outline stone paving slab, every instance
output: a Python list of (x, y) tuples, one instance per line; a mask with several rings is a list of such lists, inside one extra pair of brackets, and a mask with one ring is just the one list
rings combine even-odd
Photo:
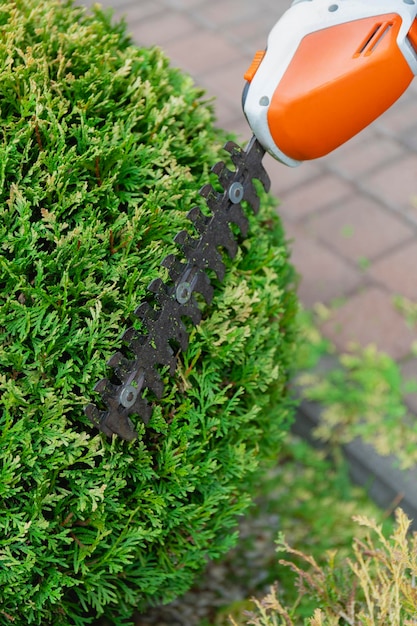
[[(371, 198), (366, 197), (356, 194), (350, 194), (348, 198), (326, 211), (316, 212), (307, 220), (305, 227), (309, 235), (355, 265), (361, 267), (366, 262), (371, 262), (380, 258), (384, 258), (386, 254), (401, 247), (408, 242), (414, 247), (414, 229), (400, 217), (387, 211)], [(417, 284), (414, 276), (413, 282)]]
[[(266, 157), (266, 165), (272, 180), (272, 193), (281, 200), (279, 210), (292, 243), (293, 261), (301, 276), (300, 297), (307, 307), (321, 301), (329, 305), (343, 297), (346, 303), (334, 311), (334, 322), (324, 325), (324, 331), (342, 350), (348, 338), (355, 337), (365, 345), (371, 341), (400, 359), (407, 357), (407, 343), (413, 340), (413, 334), (393, 305), (393, 297), (398, 294), (417, 299), (417, 278), (413, 275), (417, 262), (417, 127), (416, 104), (417, 84), (413, 84), (406, 94), (372, 126), (327, 157), (290, 169)], [(269, 31), (289, 5), (288, 0), (192, 0), (102, 0), (102, 6), (115, 8), (115, 19), (124, 16), (134, 40), (140, 45), (160, 45), (174, 64), (188, 72), (215, 100), (218, 124), (244, 141), (250, 137), (250, 131), (241, 110), (243, 75), (257, 49), (264, 48)], [(366, 322), (377, 304), (382, 307), (372, 324)]]
[(291, 242), (293, 263), (300, 273), (300, 280), (298, 292), (301, 300), (307, 308), (313, 307), (318, 301), (329, 304), (336, 301), (345, 300), (353, 293), (365, 285), (363, 273), (357, 268), (351, 265), (338, 254), (308, 235), (301, 226), (288, 222), (286, 232)]
[(394, 307), (392, 296), (387, 290), (371, 284), (350, 295), (342, 306), (336, 308), (332, 316), (322, 326), (325, 335), (331, 337), (338, 351), (347, 351), (351, 343), (363, 345), (374, 344), (397, 361), (401, 361), (409, 356), (412, 345), (417, 339), (417, 330), (409, 327), (403, 317)]

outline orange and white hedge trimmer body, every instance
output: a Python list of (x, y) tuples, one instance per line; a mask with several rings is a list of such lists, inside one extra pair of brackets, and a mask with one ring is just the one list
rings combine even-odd
[(243, 99), (244, 112), (256, 138), (270, 154), (287, 165), (294, 166), (302, 161), (323, 156), (339, 146), (367, 126), (393, 104), (407, 88), (417, 71), (417, 4), (412, 0), (340, 0), (334, 3), (328, 0), (296, 0), (281, 18), (270, 33), (266, 51), (258, 52), (245, 76), (247, 83)]

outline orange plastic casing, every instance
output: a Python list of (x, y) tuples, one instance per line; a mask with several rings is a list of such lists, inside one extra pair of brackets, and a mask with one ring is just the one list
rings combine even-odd
[(268, 126), (276, 145), (291, 158), (300, 161), (321, 157), (339, 146), (367, 126), (393, 104), (406, 89), (414, 76), (397, 43), (397, 37), (402, 21), (398, 14), (387, 14), (377, 17), (365, 18), (318, 30), (304, 37), (276, 89), (271, 100), (268, 112)]

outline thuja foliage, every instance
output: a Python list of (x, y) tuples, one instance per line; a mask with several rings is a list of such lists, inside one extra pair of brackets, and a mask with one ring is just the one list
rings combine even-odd
[(169, 601), (186, 590), (207, 561), (224, 553), (234, 544), (237, 518), (249, 505), (252, 482), (259, 465), (276, 451), (292, 411), (285, 389), (294, 333), (295, 300), (284, 234), (270, 200), (264, 194), (260, 216), (250, 216), (250, 233), (234, 261), (228, 261), (225, 283), (217, 285), (213, 304), (205, 307), (203, 323), (191, 333), (189, 350), (181, 356), (174, 378), (165, 375), (166, 393), (146, 428), (137, 416), (138, 439), (130, 443), (107, 439), (92, 428), (83, 412), (96, 382), (108, 374), (105, 361), (119, 348), (122, 331), (138, 322), (133, 315), (151, 280), (161, 275), (160, 261), (176, 249), (172, 237), (189, 224), (185, 213), (201, 200), (196, 190), (210, 177), (210, 168), (222, 155), (223, 134), (215, 129), (212, 109), (188, 77), (170, 67), (161, 50), (136, 48), (126, 35), (124, 24), (112, 24), (111, 16), (96, 7), (91, 15), (64, 0), (18, 0), (0, 2), (0, 545), (0, 624), (87, 624), (103, 612), (121, 625), (137, 606)]

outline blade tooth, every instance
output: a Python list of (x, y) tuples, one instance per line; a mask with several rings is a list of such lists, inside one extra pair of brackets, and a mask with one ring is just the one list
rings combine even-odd
[(177, 234), (174, 238), (174, 243), (175, 243), (180, 246), (183, 246), (187, 244), (191, 238), (189, 234), (186, 230), (184, 230), (177, 233)]
[(147, 332), (149, 327), (158, 317), (159, 313), (151, 306), (147, 302), (143, 302), (135, 311), (135, 315), (141, 320)]
[[(196, 285), (195, 290), (203, 296), (208, 306), (212, 301), (214, 294), (214, 289), (211, 283), (209, 278), (205, 272), (201, 271), (199, 278)], [(201, 320), (201, 313), (199, 309), (198, 310)], [(194, 324), (197, 325), (198, 322)]]
[(133, 406), (134, 412), (139, 414), (141, 419), (145, 425), (147, 425), (152, 415), (152, 407), (148, 401), (139, 395), (134, 405)]
[[(187, 332), (186, 331), (183, 333), (181, 333), (179, 341), (181, 350), (184, 352), (188, 349), (189, 343), (189, 336)], [(175, 360), (175, 364), (177, 362), (176, 358)], [(176, 367), (176, 365), (174, 370), (175, 372)]]
[(246, 193), (245, 198), (248, 202), (252, 208), (254, 215), (258, 213), (260, 206), (260, 199), (257, 191), (254, 185), (252, 180), (246, 184)]
[(93, 424), (98, 428), (98, 430), (104, 434), (108, 437), (112, 437), (115, 433), (112, 429), (107, 427), (106, 421), (108, 416), (108, 412), (106, 411), (99, 411), (99, 419), (98, 423)]
[(199, 194), (207, 200), (210, 198), (216, 199), (217, 195), (218, 195), (216, 191), (211, 184), (206, 184), (200, 188), (199, 193)]
[(257, 178), (262, 184), (266, 192), (269, 191), (271, 184), (270, 178), (263, 165), (262, 160), (265, 153), (265, 149), (261, 145), (257, 139), (253, 137), (248, 144), (243, 161), (244, 168), (248, 173), (248, 177), (251, 179)]
[(224, 210), (227, 210), (229, 204), (229, 200), (228, 196), (226, 192), (220, 193), (210, 184), (209, 184), (202, 187), (199, 192), (200, 195), (205, 198), (206, 204), (209, 208), (212, 211), (213, 215), (210, 219), (215, 215)]
[[(171, 375), (175, 372), (177, 364), (177, 360), (174, 354), (174, 352), (169, 343), (169, 340), (167, 340), (165, 349), (163, 353), (157, 358), (157, 362), (156, 364), (161, 366), (168, 367), (170, 371)], [(157, 392), (154, 390), (155, 394)], [(159, 378), (159, 373), (158, 376)]]
[(87, 417), (93, 424), (96, 428), (99, 428), (100, 424), (100, 420), (102, 412), (100, 412), (96, 405), (90, 403), (84, 408), (84, 412)]
[(223, 149), (230, 154), (231, 159), (236, 169), (236, 173), (238, 174), (240, 168), (245, 165), (245, 157), (246, 153), (244, 151), (239, 145), (232, 141), (228, 141), (224, 146)]
[(107, 392), (110, 391), (113, 386), (107, 378), (103, 378), (97, 382), (93, 389), (94, 391), (103, 395)]
[(240, 205), (232, 205), (228, 213), (228, 221), (233, 223), (237, 225), (243, 236), (246, 237), (249, 229), (249, 221), (245, 213)]
[(178, 260), (177, 256), (175, 254), (171, 253), (164, 258), (161, 263), (161, 266), (170, 269), (177, 264)]
[(164, 386), (161, 378), (158, 372), (153, 368), (147, 372), (146, 379), (146, 385), (155, 395), (159, 399), (161, 399), (164, 391)]
[(147, 291), (150, 291), (151, 293), (158, 294), (158, 293), (166, 291), (166, 287), (164, 283), (161, 278), (157, 278), (153, 280), (152, 280), (148, 287), (147, 286)]
[(212, 173), (216, 175), (223, 188), (225, 189), (228, 181), (232, 174), (223, 161), (218, 161), (211, 169)]
[(261, 183), (265, 191), (265, 192), (269, 192), (271, 187), (271, 180), (268, 174), (264, 168), (260, 163), (257, 172), (257, 174), (252, 177), (258, 179)]
[[(174, 340), (180, 347), (182, 351), (184, 351), (188, 348), (189, 338), (188, 332), (187, 332), (185, 327), (182, 322), (181, 320), (177, 331), (175, 335), (175, 337), (170, 338), (170, 340)], [(182, 306), (185, 308), (185, 305)]]
[(132, 346), (132, 349), (135, 348), (136, 359), (140, 366), (144, 370), (146, 378), (146, 371), (154, 366), (157, 361), (156, 358), (156, 353), (155, 346), (152, 341), (151, 333), (144, 337), (144, 341), (139, 344)]
[(228, 254), (231, 259), (237, 254), (238, 245), (227, 221), (223, 223), (216, 222), (218, 223), (213, 224), (212, 232), (210, 234), (216, 248), (210, 251), (210, 253), (206, 255), (208, 262), (210, 268), (217, 272), (216, 268), (219, 267), (219, 260), (224, 265), (221, 254), (218, 252), (217, 248), (223, 248)]
[(186, 250), (193, 250), (197, 248), (200, 244), (202, 238), (193, 238), (187, 231), (183, 231), (174, 238), (174, 242), (179, 246), (184, 254)]
[(187, 214), (187, 219), (191, 220), (194, 224), (200, 218), (202, 214), (199, 206), (194, 206)]
[(174, 271), (176, 271), (179, 266), (180, 266), (181, 262), (175, 254), (171, 253), (165, 257), (164, 258), (161, 263), (161, 266), (166, 268), (169, 272)]
[(210, 219), (216, 218), (224, 212), (229, 208), (230, 202), (227, 192), (221, 194), (214, 190), (212, 194), (209, 194), (206, 198), (206, 203), (212, 213), (212, 218)]
[(149, 335), (138, 335), (137, 339), (131, 340), (128, 345), (128, 349), (135, 355), (135, 367), (138, 367), (141, 361), (143, 353), (144, 347), (149, 341)]
[(226, 151), (230, 154), (236, 153), (240, 155), (244, 153), (241, 147), (233, 141), (229, 139), (223, 147), (224, 150)]
[[(168, 342), (174, 341), (182, 347), (184, 340), (184, 336), (188, 334), (181, 318), (182, 310), (185, 306), (180, 304), (175, 300), (171, 300), (163, 310), (159, 319), (159, 333), (154, 337), (157, 345), (158, 362), (172, 366), (172, 360), (173, 352)], [(163, 360), (159, 361), (160, 357)]]
[(211, 168), (211, 172), (212, 172), (217, 175), (226, 167), (224, 162), (223, 161), (219, 161)]
[(102, 413), (99, 429), (108, 436), (117, 435), (127, 441), (132, 441), (137, 437), (137, 433), (132, 422), (129, 418), (129, 414), (127, 409), (121, 405), (113, 397), (108, 404), (108, 411)]
[(189, 233), (185, 230), (181, 230), (174, 238), (174, 242), (181, 245), (185, 243), (189, 237)]
[(118, 423), (116, 434), (123, 439), (127, 441), (132, 441), (136, 439), (138, 435), (136, 431), (132, 422), (126, 414)]
[(134, 335), (133, 332), (131, 337), (127, 337), (123, 336), (121, 340), (124, 340), (127, 345), (128, 350), (134, 353), (135, 357), (135, 366), (136, 368), (136, 363), (140, 357), (143, 347), (149, 339), (149, 335), (141, 333), (135, 331)]
[(148, 315), (151, 309), (151, 308), (148, 302), (143, 302), (136, 308), (134, 312), (135, 316), (136, 316), (142, 320), (146, 318)]
[[(192, 323), (196, 326), (200, 323), (202, 318), (202, 314), (199, 308), (195, 299), (193, 298), (185, 305), (183, 305), (183, 309), (181, 313), (182, 315), (186, 316), (191, 319)], [(202, 290), (196, 287), (196, 291), (202, 294)], [(187, 346), (188, 348), (189, 336), (187, 331)], [(204, 298), (206, 296), (203, 294)]]
[(239, 247), (235, 239), (231, 235), (231, 237), (224, 240), (223, 246), (227, 252), (227, 253), (231, 259), (235, 259)]
[(120, 339), (124, 342), (130, 342), (135, 340), (136, 341), (140, 336), (139, 332), (134, 328), (130, 327), (124, 331)]
[(113, 368), (118, 366), (123, 362), (127, 362), (127, 360), (121, 352), (116, 352), (109, 358), (106, 364), (109, 367)]
[(136, 365), (135, 361), (128, 360), (121, 352), (117, 352), (108, 360), (107, 365), (112, 368), (119, 379), (123, 383), (134, 370)]
[(212, 172), (216, 174), (221, 185), (224, 190), (228, 189), (230, 185), (236, 177), (236, 172), (231, 171), (225, 164), (224, 162), (220, 161), (212, 168)]
[(174, 296), (175, 291), (175, 287), (173, 286), (168, 287), (162, 280), (159, 284), (155, 284), (153, 291), (155, 300), (155, 309), (153, 309), (153, 314), (150, 319), (152, 321), (152, 325), (147, 322), (147, 329), (153, 327), (155, 322), (159, 320), (163, 314), (165, 307), (171, 303), (171, 305), (177, 306), (176, 300)]
[(204, 233), (211, 218), (202, 213), (200, 207), (196, 206), (188, 212), (187, 217), (190, 221), (192, 221), (196, 229), (200, 234)]
[(207, 266), (211, 269), (216, 273), (217, 277), (220, 281), (224, 281), (225, 271), (225, 266), (220, 253), (215, 249), (211, 251), (211, 255), (207, 257)]
[(265, 192), (269, 192), (271, 188), (271, 180), (268, 174), (265, 171), (265, 178), (260, 179), (263, 185)]
[(171, 280), (175, 283), (179, 278), (185, 270), (187, 265), (184, 261), (182, 261), (174, 254), (170, 254), (162, 261), (161, 265), (167, 269)]

